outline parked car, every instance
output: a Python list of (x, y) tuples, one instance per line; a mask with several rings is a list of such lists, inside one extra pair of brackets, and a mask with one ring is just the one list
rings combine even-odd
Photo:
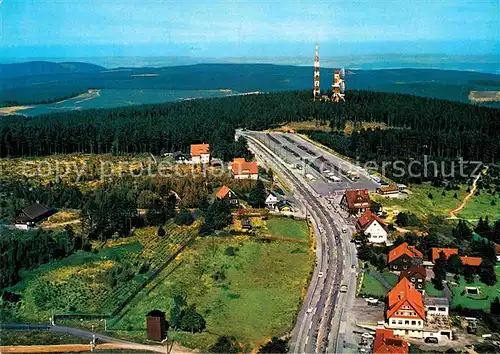
[(319, 278), (323, 277), (324, 273), (323, 272), (319, 272), (318, 275)]

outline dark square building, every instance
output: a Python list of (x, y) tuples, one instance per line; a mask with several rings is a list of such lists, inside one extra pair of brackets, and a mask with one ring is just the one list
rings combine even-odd
[(167, 329), (167, 323), (165, 319), (165, 312), (158, 310), (154, 310), (149, 312), (146, 316), (147, 337), (149, 341), (150, 340), (159, 342), (163, 341), (166, 337)]

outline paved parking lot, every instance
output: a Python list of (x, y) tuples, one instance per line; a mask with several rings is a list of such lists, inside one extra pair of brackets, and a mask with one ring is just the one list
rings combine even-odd
[[(367, 172), (362, 170), (357, 166), (332, 154), (327, 151), (296, 135), (285, 133), (272, 133), (254, 132), (251, 134), (257, 137), (289, 164), (295, 166), (299, 166), (304, 172), (313, 176), (315, 180), (310, 182), (310, 184), (318, 194), (325, 196), (335, 192), (342, 192), (348, 189), (367, 189), (372, 192), (380, 185), (370, 179)], [(324, 174), (305, 163), (304, 160), (313, 163), (321, 171), (327, 169), (334, 173), (342, 180), (339, 182), (335, 182), (331, 180)], [(346, 174), (347, 171), (355, 171), (359, 173), (359, 179), (355, 180), (349, 179)]]

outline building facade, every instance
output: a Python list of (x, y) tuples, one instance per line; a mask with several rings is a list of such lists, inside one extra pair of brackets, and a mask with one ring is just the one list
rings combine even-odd
[(340, 202), (340, 207), (347, 212), (352, 215), (357, 215), (364, 212), (370, 208), (371, 202), (368, 191), (367, 189), (361, 189), (357, 190), (346, 190)]
[(194, 165), (195, 164), (201, 163), (206, 164), (210, 162), (210, 148), (209, 144), (192, 144), (191, 147), (191, 161)]
[(401, 271), (399, 281), (403, 278), (407, 278), (414, 286), (419, 292), (423, 293), (425, 292), (426, 276), (427, 272), (425, 267), (422, 265), (412, 265), (406, 270)]
[(422, 294), (415, 289), (408, 279), (404, 278), (387, 294), (386, 315), (386, 327), (392, 329), (396, 335), (404, 335), (412, 337), (421, 338), (424, 329), (425, 313)]
[(355, 224), (357, 231), (364, 233), (368, 237), (368, 241), (372, 243), (383, 243), (387, 242), (388, 232), (387, 226), (383, 220), (376, 215), (370, 210), (366, 210), (357, 220)]
[(257, 162), (248, 162), (244, 160), (246, 159), (240, 158), (235, 158), (231, 164), (231, 168), (232, 174), (234, 179), (245, 179), (258, 180), (258, 167)]
[(414, 265), (421, 265), (423, 260), (423, 254), (413, 246), (408, 245), (406, 242), (394, 248), (389, 252), (388, 259), (388, 266), (391, 271), (404, 271), (408, 269)]

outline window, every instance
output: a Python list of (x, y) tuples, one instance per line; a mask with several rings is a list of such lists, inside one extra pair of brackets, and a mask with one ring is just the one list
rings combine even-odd
[(391, 322), (392, 324), (396, 324), (396, 320), (392, 320)]
[(405, 320), (405, 325), (408, 325), (410, 323), (409, 320)]
[(429, 311), (436, 311), (436, 307), (429, 307)]
[(440, 306), (438, 310), (442, 312), (445, 312), (446, 310), (446, 308), (442, 307), (441, 308)]
[(416, 325), (416, 321), (411, 321), (411, 324), (415, 326)]
[(398, 320), (398, 324), (401, 324), (399, 325), (403, 324), (403, 321), (402, 320)]

